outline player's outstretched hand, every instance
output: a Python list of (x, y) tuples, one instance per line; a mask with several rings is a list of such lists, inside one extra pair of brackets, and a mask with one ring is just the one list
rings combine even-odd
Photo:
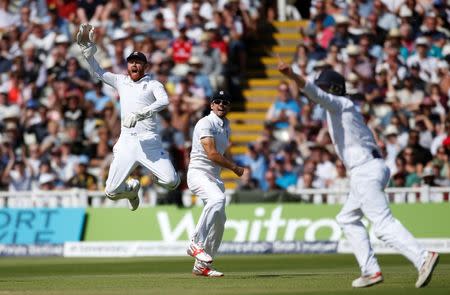
[(136, 113), (131, 113), (127, 115), (123, 121), (123, 126), (127, 128), (131, 128), (135, 127), (136, 124), (138, 120), (137, 115)]
[(291, 68), (290, 65), (284, 62), (279, 55), (280, 54), (277, 54), (278, 62), (278, 70), (284, 75), (291, 78), (293, 73)]
[(76, 39), (79, 46), (82, 52), (83, 56), (87, 59), (91, 57), (93, 57), (97, 50), (94, 39), (95, 27), (92, 26), (88, 24), (81, 24), (78, 31)]

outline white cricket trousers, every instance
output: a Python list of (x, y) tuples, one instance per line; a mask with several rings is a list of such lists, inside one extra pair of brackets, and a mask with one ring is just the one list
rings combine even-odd
[(376, 237), (390, 246), (393, 247), (413, 263), (415, 267), (419, 270), (425, 260), (427, 253), (412, 235), (392, 214), (385, 194), (384, 189), (389, 179), (390, 173), (383, 160), (379, 159), (374, 159), (360, 166), (353, 168), (350, 172), (350, 194), (342, 209), (336, 218), (346, 237), (352, 246), (355, 255), (361, 270), (362, 275), (369, 275), (381, 271), (370, 243), (369, 236), (361, 220), (364, 215), (372, 224)]
[(189, 169), (187, 175), (187, 184), (192, 193), (201, 199), (204, 203), (204, 207), (196, 227), (192, 238), (195, 243), (201, 243), (206, 251), (211, 257), (215, 256), (222, 241), (226, 219), (225, 208), (225, 199), (226, 201), (224, 183), (219, 179), (204, 171), (196, 169)]
[(113, 199), (120, 199), (120, 193), (124, 192), (126, 187), (125, 182), (132, 171), (139, 165), (144, 166), (156, 176), (160, 185), (170, 189), (176, 188), (180, 181), (178, 176), (169, 158), (167, 153), (163, 148), (159, 135), (148, 133), (139, 134), (137, 133), (128, 133), (122, 132), (117, 142), (113, 148), (113, 160), (110, 166), (108, 177), (106, 183), (105, 192), (107, 196)]

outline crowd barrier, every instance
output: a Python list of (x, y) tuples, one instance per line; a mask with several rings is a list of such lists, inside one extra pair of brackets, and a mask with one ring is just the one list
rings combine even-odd
[[(70, 189), (72, 190), (48, 191), (42, 191), (0, 192), (0, 208), (36, 208), (40, 207), (53, 208), (64, 207), (62, 208), (99, 207), (128, 207), (127, 201), (123, 200), (117, 202), (107, 199), (103, 191), (89, 191), (81, 189)], [(349, 192), (348, 190), (322, 189), (300, 189), (302, 190), (280, 191), (244, 190), (240, 191), (234, 190), (228, 190), (225, 192), (227, 199), (227, 204), (231, 203), (290, 202), (297, 202), (319, 204), (343, 204)], [(440, 187), (420, 186), (422, 187), (394, 188), (386, 188), (386, 196), (391, 203), (433, 203), (448, 202), (450, 194), (450, 187)], [(144, 193), (140, 191), (141, 202), (141, 206), (146, 207), (153, 207), (158, 205), (165, 197), (167, 192), (161, 189), (149, 189)], [(182, 204), (187, 207), (201, 205), (201, 201), (185, 189), (182, 193)]]

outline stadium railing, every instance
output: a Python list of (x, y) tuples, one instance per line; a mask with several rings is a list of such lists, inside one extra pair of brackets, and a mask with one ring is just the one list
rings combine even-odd
[[(4, 208), (63, 207), (127, 207), (127, 200), (122, 200), (117, 203), (106, 198), (103, 191), (89, 191), (81, 189), (70, 189), (72, 190), (40, 191), (24, 191), (18, 192), (0, 191), (0, 208)], [(265, 192), (258, 190), (243, 191), (231, 190), (226, 190), (227, 204), (233, 203), (284, 202), (297, 202), (317, 204), (342, 204), (349, 192), (348, 190), (322, 189), (300, 189), (302, 190), (280, 191), (271, 191)], [(417, 203), (440, 202), (448, 202), (450, 194), (450, 187), (438, 187), (420, 186), (422, 187), (404, 188), (386, 188), (386, 196), (391, 203)], [(165, 199), (166, 191), (149, 189), (145, 194), (141, 194), (141, 206), (146, 207), (158, 206), (160, 200)], [(189, 190), (185, 190), (182, 194), (182, 201), (185, 207), (203, 205), (200, 200), (191, 194)]]

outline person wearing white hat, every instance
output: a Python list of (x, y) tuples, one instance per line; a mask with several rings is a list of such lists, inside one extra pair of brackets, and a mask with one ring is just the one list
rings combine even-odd
[(431, 82), (436, 74), (437, 63), (437, 59), (428, 55), (428, 51), (430, 46), (430, 44), (427, 38), (423, 36), (419, 36), (415, 41), (416, 45), (416, 53), (409, 57), (406, 62), (410, 68), (415, 64), (420, 64), (420, 78), (426, 82)]
[(390, 169), (392, 172), (395, 167), (395, 160), (397, 156), (400, 152), (402, 148), (398, 140), (398, 135), (399, 133), (398, 129), (395, 125), (389, 124), (391, 125), (388, 125), (383, 133), (384, 138), (385, 136), (386, 159), (385, 157), (386, 164)]

